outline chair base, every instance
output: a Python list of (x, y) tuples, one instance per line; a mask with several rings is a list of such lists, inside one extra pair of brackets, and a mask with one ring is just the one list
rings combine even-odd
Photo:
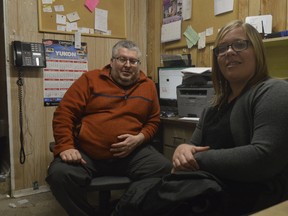
[(100, 177), (95, 177), (91, 182), (89, 188), (92, 191), (99, 191), (99, 214), (104, 216), (105, 215), (110, 215), (112, 210), (113, 210), (113, 206), (110, 201), (111, 199), (111, 191), (113, 190), (117, 190), (126, 189), (132, 181), (127, 177), (121, 176), (102, 176)]
[[(111, 197), (111, 191), (113, 190), (117, 190), (126, 189), (132, 181), (127, 177), (123, 176), (99, 176), (101, 177), (97, 177), (93, 178), (90, 184), (89, 189), (91, 191), (99, 191), (99, 211), (101, 216), (108, 215), (110, 214), (111, 209), (111, 205), (110, 201)], [(49, 148), (52, 153), (55, 146), (55, 142), (50, 142), (49, 144)]]

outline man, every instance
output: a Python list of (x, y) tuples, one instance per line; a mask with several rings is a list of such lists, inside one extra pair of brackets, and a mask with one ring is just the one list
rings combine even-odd
[(148, 79), (140, 69), (140, 61), (141, 53), (139, 49), (133, 42), (125, 40), (115, 44), (112, 50), (112, 57), (109, 65), (100, 70), (96, 70), (85, 73), (69, 88), (54, 114), (53, 127), (55, 142), (54, 154), (55, 158), (49, 167), (47, 181), (54, 195), (69, 215), (93, 215), (93, 209), (87, 201), (85, 192), (92, 178), (101, 175), (124, 175), (130, 177), (133, 181), (149, 177), (161, 176), (170, 172), (172, 165), (165, 157), (152, 147), (149, 143), (157, 131), (160, 121), (160, 111), (156, 88), (152, 80)]

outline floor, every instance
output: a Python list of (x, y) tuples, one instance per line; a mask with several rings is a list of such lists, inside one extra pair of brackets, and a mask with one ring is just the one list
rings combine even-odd
[(43, 192), (43, 193), (17, 198), (10, 198), (6, 195), (0, 195), (0, 215), (11, 216), (48, 216), (52, 216), (50, 215), (57, 216), (63, 216), (67, 215), (60, 205), (57, 202), (51, 193), (52, 192)]
[[(18, 198), (10, 198), (3, 194), (0, 194), (0, 216), (58, 216), (67, 216), (64, 210), (58, 203), (55, 199), (51, 192), (45, 192), (37, 194)], [(89, 194), (88, 200), (96, 204), (95, 206), (97, 207), (98, 199), (98, 192)], [(114, 200), (118, 199), (124, 191), (112, 191), (112, 199)]]
[[(64, 209), (60, 205), (50, 191), (46, 192), (37, 193), (32, 195), (23, 196), (16, 198), (8, 196), (10, 190), (9, 179), (9, 175), (4, 175), (0, 173), (0, 216), (68, 216)], [(97, 210), (98, 200), (98, 193), (99, 192), (96, 191), (88, 193), (88, 200)], [(111, 193), (111, 203), (115, 204), (120, 198), (124, 191), (122, 190), (112, 190)]]

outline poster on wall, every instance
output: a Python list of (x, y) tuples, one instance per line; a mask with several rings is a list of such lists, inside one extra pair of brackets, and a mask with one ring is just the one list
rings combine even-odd
[(184, 0), (163, 0), (163, 24), (167, 24), (169, 23), (178, 21), (182, 19), (182, 1)]
[(43, 69), (43, 78), (44, 100), (44, 106), (57, 106), (63, 97), (65, 93), (72, 83), (80, 77), (84, 73), (88, 71), (87, 44), (82, 42), (80, 49), (76, 49), (73, 41), (53, 40), (48, 39), (44, 39), (43, 42), (44, 46), (45, 46), (46, 60), (47, 67)]
[(163, 24), (161, 28), (161, 43), (169, 42), (171, 41), (180, 40), (181, 38), (182, 9), (182, 0), (163, 0)]

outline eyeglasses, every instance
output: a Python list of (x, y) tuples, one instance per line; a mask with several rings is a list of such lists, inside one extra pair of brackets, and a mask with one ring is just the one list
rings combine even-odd
[(130, 59), (123, 57), (117, 57), (112, 59), (116, 59), (117, 62), (124, 65), (125, 64), (127, 64), (128, 60), (129, 62), (132, 66), (136, 66), (140, 64), (141, 62), (140, 60), (136, 59)]
[(224, 44), (214, 48), (213, 51), (216, 56), (221, 56), (225, 55), (227, 51), (228, 51), (230, 47), (236, 52), (239, 52), (247, 49), (249, 44), (250, 44), (250, 41), (246, 40), (239, 40), (229, 44)]

